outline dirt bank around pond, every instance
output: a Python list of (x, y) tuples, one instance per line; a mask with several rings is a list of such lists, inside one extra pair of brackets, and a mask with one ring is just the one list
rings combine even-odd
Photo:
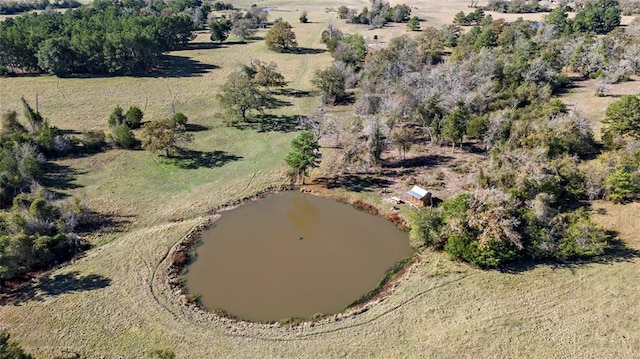
[(174, 298), (187, 308), (191, 315), (199, 321), (220, 321), (234, 328), (241, 327), (245, 330), (252, 328), (274, 328), (286, 326), (300, 326), (305, 327), (340, 321), (367, 311), (373, 306), (382, 301), (398, 287), (410, 267), (418, 263), (419, 257), (415, 252), (411, 255), (402, 259), (392, 267), (388, 269), (375, 287), (350, 304), (342, 311), (336, 314), (324, 315), (315, 315), (310, 318), (284, 318), (278, 321), (262, 322), (252, 322), (231, 316), (223, 310), (211, 310), (206, 308), (201, 304), (198, 294), (190, 293), (186, 287), (183, 276), (185, 269), (195, 257), (195, 248), (201, 239), (202, 233), (220, 219), (223, 213), (237, 208), (249, 202), (262, 199), (268, 195), (296, 189), (302, 192), (348, 204), (359, 210), (382, 217), (390, 221), (403, 231), (407, 231), (408, 227), (404, 219), (394, 213), (390, 215), (372, 205), (359, 200), (350, 200), (331, 191), (318, 191), (290, 186), (280, 186), (266, 189), (254, 195), (223, 205), (211, 210), (207, 219), (192, 229), (179, 241), (172, 248), (164, 259), (166, 269), (168, 288), (173, 294)]

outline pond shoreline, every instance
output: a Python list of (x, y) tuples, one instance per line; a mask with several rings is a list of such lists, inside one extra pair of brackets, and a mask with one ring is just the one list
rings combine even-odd
[(401, 259), (394, 266), (387, 270), (376, 286), (338, 313), (309, 318), (283, 318), (279, 321), (261, 322), (256, 322), (243, 319), (230, 315), (223, 310), (213, 310), (205, 307), (200, 303), (198, 294), (189, 293), (182, 277), (185, 268), (191, 263), (194, 249), (200, 241), (202, 232), (214, 225), (221, 217), (224, 212), (232, 210), (252, 201), (260, 200), (269, 195), (287, 191), (297, 190), (318, 197), (328, 198), (339, 202), (348, 204), (359, 210), (381, 217), (393, 223), (399, 229), (406, 232), (409, 228), (405, 221), (395, 213), (385, 214), (379, 208), (359, 200), (352, 200), (334, 193), (324, 191), (320, 192), (301, 187), (290, 185), (281, 185), (266, 188), (252, 195), (226, 203), (213, 209), (207, 213), (207, 220), (193, 228), (174, 245), (166, 257), (168, 264), (166, 271), (168, 285), (175, 298), (200, 318), (222, 321), (228, 324), (240, 324), (244, 326), (268, 327), (297, 326), (312, 326), (339, 321), (365, 312), (378, 303), (383, 301), (396, 289), (411, 267), (417, 264), (420, 258), (415, 250), (410, 256)]

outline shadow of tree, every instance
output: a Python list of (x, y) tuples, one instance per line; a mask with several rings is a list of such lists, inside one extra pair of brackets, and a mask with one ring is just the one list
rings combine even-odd
[(625, 243), (618, 238), (618, 233), (614, 231), (607, 231), (607, 234), (610, 238), (609, 242), (610, 246), (602, 255), (591, 257), (579, 258), (561, 261), (557, 260), (542, 260), (530, 259), (507, 264), (497, 269), (501, 272), (512, 274), (519, 274), (533, 269), (539, 266), (547, 266), (559, 269), (568, 269), (572, 270), (588, 264), (608, 264), (626, 262), (631, 262), (640, 257), (640, 250), (628, 247)]
[(121, 231), (134, 221), (135, 216), (131, 215), (122, 215), (106, 213), (101, 213), (93, 211), (90, 211), (75, 230), (76, 234), (83, 235), (96, 234), (99, 232), (112, 233)]
[(449, 156), (435, 155), (424, 155), (415, 157), (401, 160), (388, 160), (383, 164), (383, 168), (404, 168), (425, 167), (429, 167), (450, 162), (454, 158)]
[(12, 303), (17, 304), (32, 301), (43, 301), (48, 297), (57, 296), (62, 294), (101, 289), (111, 285), (111, 279), (101, 275), (95, 274), (91, 274), (83, 276), (77, 271), (67, 273), (54, 275), (39, 278), (36, 283), (17, 289), (16, 291), (5, 295), (0, 302), (1, 304)]
[(234, 41), (214, 42), (192, 42), (187, 45), (186, 50), (203, 50), (212, 49), (227, 48), (230, 46), (247, 44), (247, 41), (239, 40)]
[(191, 132), (197, 132), (206, 131), (210, 129), (209, 127), (197, 124), (192, 124), (188, 123), (185, 127), (186, 127), (186, 131)]
[(191, 77), (202, 76), (210, 70), (219, 68), (218, 66), (209, 64), (202, 63), (185, 56), (169, 55), (163, 55), (160, 59), (159, 64), (156, 69), (147, 75), (143, 75), (138, 77), (177, 78), (182, 77)]
[(318, 178), (317, 183), (324, 183), (328, 189), (341, 187), (354, 192), (368, 192), (377, 191), (387, 187), (394, 183), (390, 180), (369, 175), (348, 174), (344, 175), (340, 175), (330, 178)]
[(311, 54), (320, 54), (326, 52), (326, 49), (309, 48), (305, 47), (298, 47), (288, 51), (288, 53), (304, 55)]
[(240, 160), (244, 157), (230, 154), (224, 151), (218, 151), (208, 152), (186, 149), (182, 149), (178, 157), (174, 157), (170, 158), (164, 157), (165, 162), (184, 169), (195, 169), (203, 167), (208, 168), (221, 167), (230, 162)]
[(288, 132), (297, 131), (300, 127), (300, 117), (296, 115), (278, 115), (262, 114), (257, 117), (259, 121), (254, 123), (249, 123), (248, 127), (261, 132), (270, 132), (274, 131), (287, 133)]
[(276, 95), (287, 96), (297, 98), (308, 97), (313, 95), (312, 91), (307, 91), (289, 88), (281, 88), (279, 89), (273, 90), (272, 93)]
[(76, 176), (83, 173), (71, 167), (52, 162), (47, 162), (44, 167), (44, 174), (40, 181), (40, 183), (54, 193), (60, 198), (68, 197), (69, 196), (61, 191), (79, 188), (82, 186), (74, 183)]
[(275, 97), (269, 97), (265, 102), (265, 107), (269, 109), (276, 109), (282, 107), (286, 107), (294, 105), (291, 102), (284, 100), (279, 99)]

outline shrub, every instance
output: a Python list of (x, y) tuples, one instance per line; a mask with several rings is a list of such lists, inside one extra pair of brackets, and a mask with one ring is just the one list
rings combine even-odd
[(300, 17), (299, 18), (300, 22), (303, 23), (307, 23), (308, 21), (307, 15), (307, 11), (303, 11)]
[(130, 128), (139, 128), (141, 124), (143, 117), (143, 113), (138, 107), (134, 106), (131, 106), (126, 113), (127, 123)]
[(639, 187), (639, 181), (638, 176), (634, 173), (627, 172), (624, 168), (618, 168), (615, 172), (608, 176), (604, 182), (604, 186), (608, 192), (607, 199), (618, 203), (625, 202), (635, 197)]
[(442, 249), (447, 238), (442, 235), (442, 229), (444, 225), (442, 210), (431, 208), (421, 208), (414, 211), (411, 216), (411, 225), (410, 238), (411, 242), (414, 247), (431, 246), (438, 249)]
[(185, 126), (187, 124), (188, 120), (187, 116), (185, 115), (181, 112), (178, 112), (174, 114), (171, 119), (174, 123)]
[(125, 124), (121, 124), (112, 130), (113, 139), (116, 145), (122, 148), (128, 149), (133, 147), (135, 143), (135, 137), (133, 133), (129, 127)]
[(379, 213), (378, 209), (374, 206), (370, 204), (364, 202), (360, 200), (355, 200), (352, 204), (356, 209), (361, 210), (374, 215), (378, 215)]
[(178, 251), (177, 251), (172, 255), (171, 259), (171, 263), (175, 266), (181, 266), (185, 264), (187, 262), (188, 258), (186, 251), (182, 250)]
[(564, 218), (567, 223), (567, 228), (565, 229), (563, 238), (559, 242), (557, 257), (560, 259), (567, 259), (592, 256), (602, 254), (608, 246), (608, 236), (604, 230), (598, 228), (594, 221), (590, 219), (584, 210), (580, 209), (564, 216)]
[(126, 118), (123, 112), (123, 108), (118, 105), (113, 110), (109, 117), (108, 124), (113, 127), (118, 126), (124, 123)]

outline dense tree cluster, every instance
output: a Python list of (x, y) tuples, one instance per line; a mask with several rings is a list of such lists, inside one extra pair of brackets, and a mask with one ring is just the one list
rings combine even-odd
[[(571, 36), (557, 27), (519, 19), (510, 23), (487, 16), (479, 9), (460, 17), (473, 26), (464, 34), (458, 26), (427, 27), (418, 38), (406, 36), (392, 39), (386, 48), (368, 52), (363, 61), (350, 68), (357, 84), (354, 111), (358, 118), (348, 125), (339, 145), (343, 149), (341, 171), (365, 171), (382, 164), (382, 153), (393, 145), (401, 156), (419, 139), (430, 141), (433, 145), (448, 144), (455, 148), (472, 139), (486, 150), (487, 162), (475, 169), (466, 186), (474, 191), (446, 200), (441, 207), (418, 211), (413, 221), (412, 238), (417, 245), (431, 245), (446, 250), (452, 256), (483, 267), (494, 267), (520, 259), (569, 259), (602, 254), (609, 246), (609, 237), (590, 220), (589, 213), (575, 205), (594, 198), (623, 201), (637, 198), (640, 188), (640, 154), (635, 121), (640, 108), (637, 96), (625, 96), (611, 105), (604, 121), (605, 152), (597, 145), (588, 121), (576, 111), (569, 108), (552, 96), (568, 83), (567, 69), (611, 83), (624, 80), (637, 73), (638, 33), (636, 26), (625, 31), (595, 30), (571, 25)], [(316, 74), (313, 82), (325, 93), (325, 102), (332, 103), (332, 93), (344, 93), (347, 74), (346, 58), (336, 58), (334, 65)], [(335, 52), (345, 35), (329, 27), (322, 37), (330, 51)], [(588, 14), (593, 5), (588, 2), (580, 12)], [(597, 32), (609, 33), (605, 36), (595, 36)]]
[(253, 37), (259, 28), (267, 27), (268, 13), (264, 8), (253, 6), (245, 12), (235, 9), (226, 12), (217, 17), (213, 17), (209, 19), (209, 28), (211, 32), (211, 40), (221, 42), (226, 40), (230, 33), (242, 39)]
[(485, 8), (486, 10), (504, 13), (526, 13), (547, 12), (551, 10), (549, 8), (541, 5), (539, 0), (513, 0), (509, 1), (503, 0), (490, 0), (488, 4)]
[(398, 4), (392, 7), (390, 5), (387, 1), (381, 0), (371, 0), (371, 9), (365, 6), (359, 14), (356, 9), (350, 9), (343, 5), (338, 8), (338, 17), (342, 19), (346, 19), (348, 23), (368, 25), (373, 28), (380, 28), (389, 22), (401, 23), (409, 21), (411, 12), (411, 7), (405, 4)]
[(157, 16), (131, 13), (113, 2), (104, 0), (96, 2), (93, 6), (68, 11), (64, 13), (45, 12), (40, 14), (29, 14), (0, 22), (0, 67), (5, 71), (47, 72), (60, 76), (80, 74), (137, 75), (146, 73), (152, 70), (159, 56), (164, 52), (184, 47), (192, 37), (193, 24), (189, 17), (182, 15)]
[(554, 26), (555, 30), (563, 34), (592, 32), (598, 34), (605, 34), (613, 30), (620, 25), (622, 11), (617, 0), (597, 0), (587, 2), (580, 8), (574, 19), (569, 19), (565, 7), (559, 7), (555, 9), (545, 17), (545, 24)]
[(485, 13), (483, 8), (478, 8), (470, 13), (465, 15), (465, 13), (461, 11), (456, 14), (453, 21), (454, 24), (467, 26), (470, 25), (478, 25), (483, 21), (485, 17)]
[(0, 287), (4, 280), (8, 280), (32, 270), (46, 268), (69, 258), (84, 246), (84, 242), (72, 232), (82, 222), (87, 212), (86, 206), (77, 199), (65, 202), (56, 201), (55, 195), (40, 184), (48, 171), (47, 160), (44, 154), (57, 157), (71, 150), (71, 141), (54, 127), (49, 126), (46, 120), (23, 100), (26, 123), (20, 122), (16, 112), (3, 113), (0, 131), (0, 210), (0, 278)]

